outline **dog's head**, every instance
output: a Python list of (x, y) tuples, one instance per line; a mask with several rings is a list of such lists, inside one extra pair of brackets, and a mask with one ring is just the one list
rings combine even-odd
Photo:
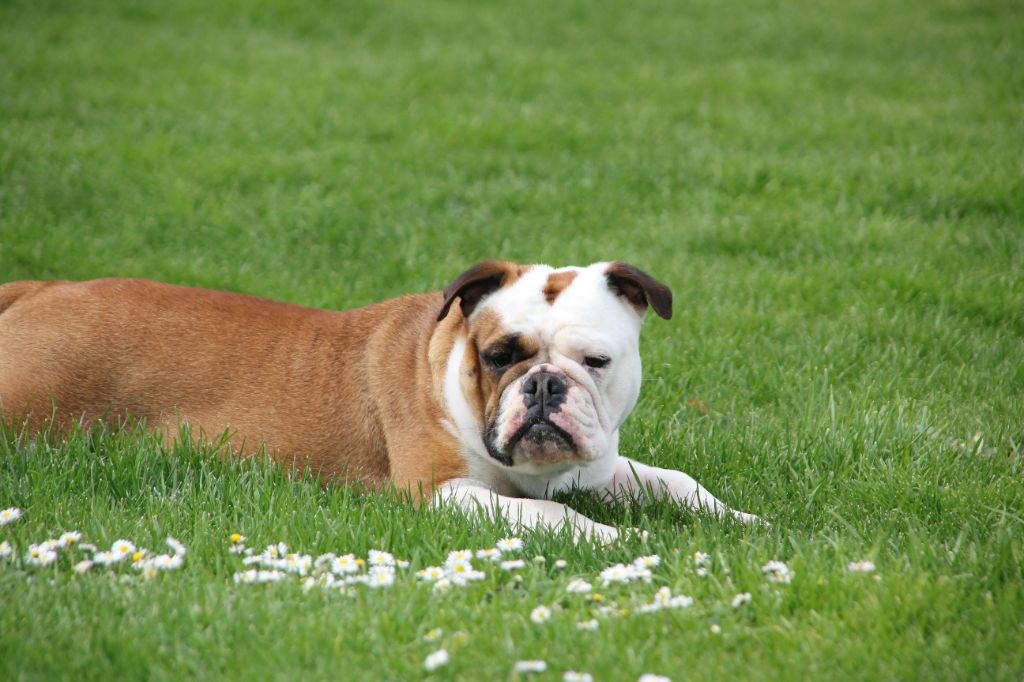
[(618, 428), (635, 405), (641, 382), (639, 331), (648, 305), (663, 318), (671, 317), (672, 291), (648, 275), (625, 262), (598, 263), (585, 267), (552, 268), (544, 265), (522, 266), (503, 261), (482, 261), (462, 274), (446, 288), (438, 319), (459, 315), (462, 326), (453, 345), (445, 378), (445, 393), (450, 413), (465, 441), (478, 435), (488, 458), (494, 463), (528, 474), (550, 474), (591, 463), (610, 452)]

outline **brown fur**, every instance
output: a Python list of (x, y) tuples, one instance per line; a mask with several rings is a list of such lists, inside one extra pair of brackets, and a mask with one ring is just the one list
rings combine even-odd
[(52, 417), (59, 428), (77, 422), (118, 421), (129, 414), (173, 436), (181, 422), (189, 422), (195, 433), (215, 437), (227, 430), (239, 455), (255, 453), (264, 444), (287, 463), (305, 464), (327, 476), (378, 484), (392, 480), (401, 488), (430, 487), (462, 474), (465, 466), (456, 441), (443, 427), (443, 360), (464, 323), (456, 314), (439, 323), (434, 320), (443, 300), (438, 293), (406, 296), (342, 313), (313, 309), (240, 294), (189, 288), (141, 280), (99, 280), (76, 283), (17, 282), (0, 286), (0, 372), (0, 411), (9, 419), (22, 420), (32, 433), (46, 428)]
[(554, 272), (549, 275), (543, 291), (546, 300), (548, 304), (553, 304), (561, 292), (570, 285), (577, 276), (577, 272), (570, 270), (559, 272)]

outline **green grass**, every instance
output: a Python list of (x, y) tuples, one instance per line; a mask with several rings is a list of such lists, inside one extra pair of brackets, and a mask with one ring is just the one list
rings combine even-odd
[[(227, 535), (240, 530), (257, 546), (281, 540), (304, 552), (390, 550), (419, 567), (439, 562), (452, 549), (489, 546), (510, 529), (317, 482), (254, 463), (221, 462), (209, 449), (180, 447), (170, 454), (141, 433), (82, 433), (66, 443), (0, 438), (0, 507), (21, 506), (26, 516), (0, 533), (21, 547), (75, 527), (100, 544), (126, 536), (157, 550), (168, 533), (190, 546), (184, 569), (148, 582), (122, 582), (107, 575), (0, 568), (0, 679), (409, 679), (424, 676), (425, 631), (442, 626), (452, 659), (436, 679), (511, 679), (515, 659), (545, 658), (553, 681), (566, 669), (589, 670), (597, 680), (634, 680), (644, 671), (685, 679), (1020, 679), (1024, 671), (1024, 492), (1021, 485), (1024, 402), (1024, 13), (1016, 2), (998, 0), (606, 2), (57, 2), (0, 2), (0, 279), (143, 276), (337, 308), (442, 286), (479, 257), (560, 264), (622, 258), (654, 273), (676, 291), (676, 317), (669, 323), (651, 317), (644, 332), (645, 387), (623, 435), (623, 453), (691, 473), (727, 503), (772, 520), (771, 529), (747, 528), (659, 506), (609, 508), (582, 494), (570, 502), (601, 521), (651, 529), (650, 541), (627, 540), (605, 549), (543, 533), (528, 535), (524, 556), (546, 555), (517, 585), (500, 575), (441, 597), (405, 578), (391, 589), (329, 595), (291, 585), (233, 585)], [(653, 584), (605, 593), (626, 607), (664, 584), (696, 598), (692, 609), (605, 620), (597, 633), (575, 630), (587, 602), (563, 594), (566, 581), (645, 552), (663, 557)], [(786, 560), (797, 573), (791, 585), (768, 586), (758, 568), (769, 559)], [(685, 559), (698, 549), (713, 555), (711, 576), (699, 579)], [(873, 558), (881, 580), (845, 571), (847, 561)], [(547, 625), (529, 622), (534, 605), (564, 603)], [(728, 604), (741, 591), (753, 592), (753, 604), (735, 612)]]

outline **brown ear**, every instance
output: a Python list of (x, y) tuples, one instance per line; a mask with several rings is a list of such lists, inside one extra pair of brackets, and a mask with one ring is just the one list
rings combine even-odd
[(650, 305), (658, 315), (664, 319), (671, 319), (672, 313), (672, 293), (670, 289), (646, 273), (622, 261), (616, 261), (609, 264), (606, 273), (609, 286), (614, 292), (625, 298), (642, 312)]
[(516, 264), (508, 261), (484, 260), (471, 267), (456, 278), (443, 292), (444, 300), (436, 320), (441, 321), (446, 317), (456, 297), (460, 298), (460, 307), (465, 318), (469, 317), (473, 310), (482, 299), (497, 289), (513, 281), (518, 276), (519, 268)]

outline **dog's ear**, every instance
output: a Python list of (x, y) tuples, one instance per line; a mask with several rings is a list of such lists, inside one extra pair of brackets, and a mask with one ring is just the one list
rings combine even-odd
[(643, 313), (649, 304), (662, 319), (671, 319), (672, 313), (672, 293), (669, 288), (646, 273), (622, 261), (616, 261), (609, 264), (605, 274), (610, 288), (617, 294), (623, 297)]
[(465, 271), (443, 290), (443, 303), (436, 320), (441, 321), (446, 317), (456, 297), (460, 298), (460, 306), (463, 316), (467, 319), (482, 299), (499, 288), (517, 279), (520, 269), (518, 265), (509, 261), (483, 260)]

